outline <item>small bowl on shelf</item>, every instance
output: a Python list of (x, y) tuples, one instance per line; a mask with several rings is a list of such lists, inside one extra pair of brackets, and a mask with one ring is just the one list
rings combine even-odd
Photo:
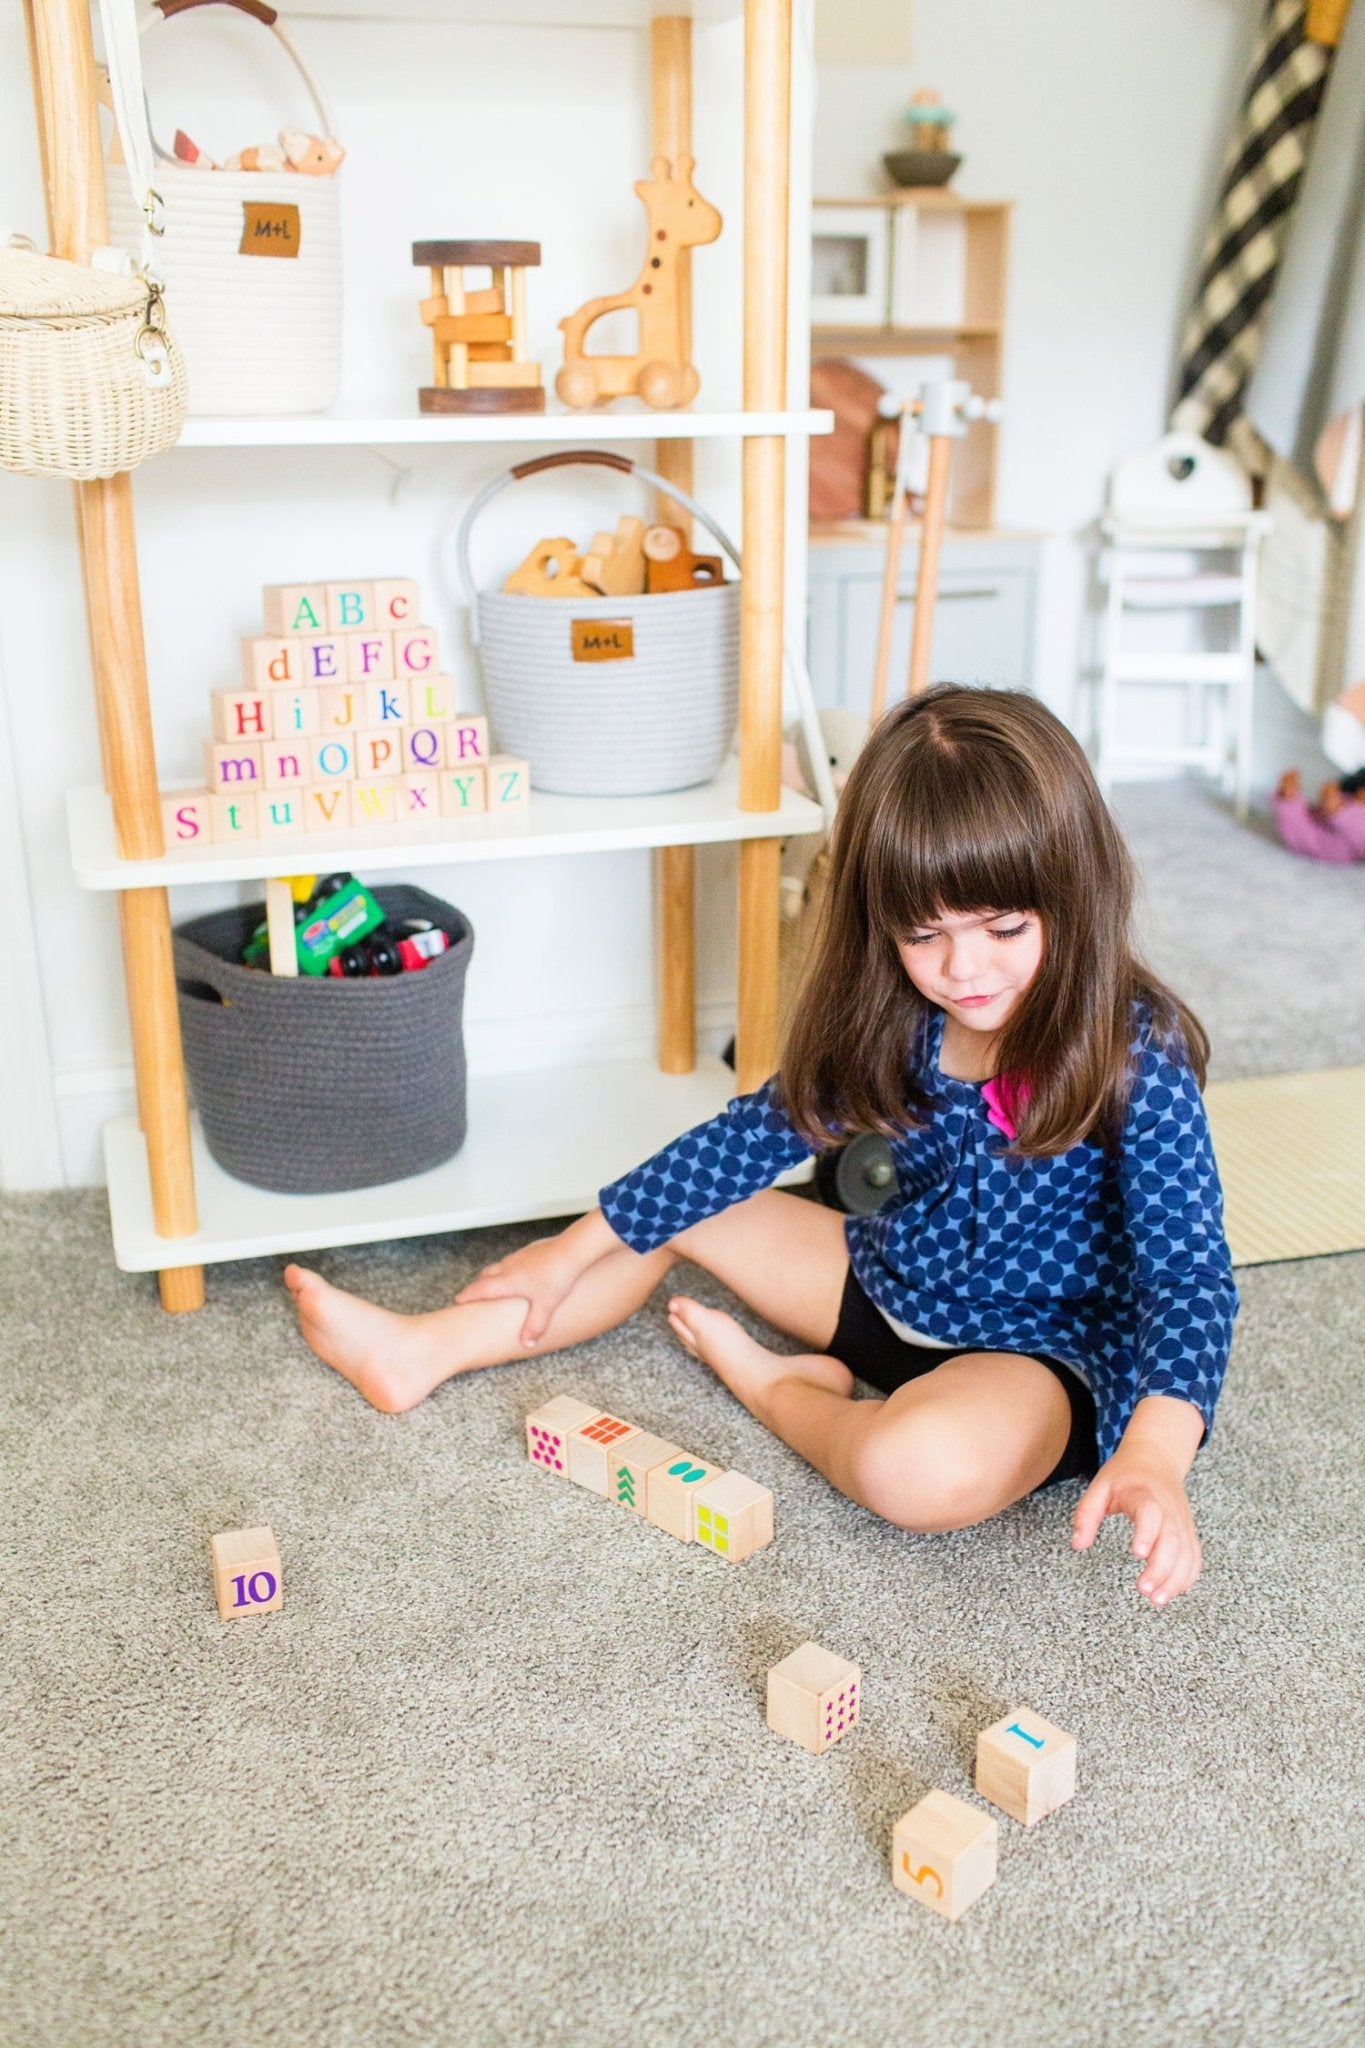
[(907, 149), (885, 154), (882, 160), (894, 185), (899, 188), (929, 187), (946, 185), (963, 162), (960, 154), (944, 150)]

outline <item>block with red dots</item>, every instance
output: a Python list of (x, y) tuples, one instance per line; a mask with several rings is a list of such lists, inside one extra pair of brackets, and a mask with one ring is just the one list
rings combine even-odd
[(543, 1468), (567, 1477), (567, 1444), (571, 1431), (592, 1420), (598, 1412), (592, 1405), (562, 1394), (528, 1415), (526, 1422), (528, 1458)]
[(859, 1721), (861, 1702), (861, 1668), (809, 1641), (769, 1670), (767, 1686), (767, 1726), (818, 1755), (839, 1741)]

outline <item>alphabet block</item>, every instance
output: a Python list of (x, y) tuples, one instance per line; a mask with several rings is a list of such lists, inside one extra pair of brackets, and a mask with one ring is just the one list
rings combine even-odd
[(463, 770), (447, 770), (440, 776), (440, 815), (448, 818), (465, 816), (487, 810), (485, 773), (481, 767), (471, 767)]
[(206, 788), (161, 793), (163, 830), (167, 847), (211, 843), (213, 837), (212, 800)]
[(328, 736), (319, 738), (312, 742), (309, 752), (310, 781), (324, 785), (354, 779), (356, 772), (356, 762), (353, 737)]
[(614, 1447), (618, 1449), (629, 1439), (641, 1434), (635, 1427), (616, 1417), (598, 1411), (570, 1432), (567, 1447), (567, 1470), (571, 1480), (606, 1498), (608, 1494), (608, 1453)]
[(373, 585), (373, 622), (377, 627), (394, 628), (416, 625), (420, 618), (420, 611), (417, 582), (412, 579), (376, 579)]
[(364, 689), (356, 684), (323, 686), (319, 692), (319, 732), (326, 733), (340, 731), (354, 733), (366, 723)]
[(320, 729), (321, 719), (320, 692), (314, 687), (308, 686), (290, 690), (277, 690), (268, 700), (271, 719), (271, 737), (276, 740), (292, 739), (316, 735)]
[(264, 586), (264, 624), (267, 632), (287, 636), (325, 632), (327, 628), (327, 610), (325, 586), (321, 584), (288, 584)]
[(262, 779), (265, 790), (299, 788), (311, 779), (307, 771), (310, 750), (306, 742), (268, 742), (262, 749)]
[(680, 1454), (678, 1446), (649, 1433), (639, 1432), (608, 1447), (607, 1466), (608, 1498), (630, 1509), (642, 1518), (646, 1519), (646, 1500), (648, 1477), (654, 1467), (674, 1462)]
[(328, 786), (311, 785), (301, 792), (304, 830), (309, 832), (330, 830), (347, 827), (352, 823), (350, 784), (344, 780)]
[(345, 635), (348, 679), (362, 683), (382, 681), (393, 677), (393, 632), (373, 630)]
[(281, 1563), (278, 1548), (270, 1527), (220, 1533), (210, 1538), (214, 1588), (220, 1617), (225, 1620), (244, 1614), (279, 1610), (283, 1604)]
[(240, 840), (250, 841), (258, 836), (258, 801), (256, 795), (248, 791), (217, 794), (211, 797), (213, 839), (215, 844), (226, 844)]
[(280, 790), (261, 791), (257, 804), (258, 837), (265, 838), (297, 836), (304, 830), (302, 789)]
[(567, 1444), (570, 1432), (591, 1421), (597, 1412), (591, 1405), (561, 1394), (527, 1416), (526, 1424), (528, 1459), (548, 1470), (567, 1477)]
[(994, 1818), (941, 1790), (931, 1790), (894, 1825), (891, 1876), (896, 1887), (953, 1922), (996, 1881), (997, 1869), (998, 1825)]
[(401, 629), (394, 635), (394, 673), (399, 676), (422, 676), (428, 672), (438, 673), (437, 638), (435, 630), (427, 627)]
[(275, 637), (255, 637), (242, 640), (242, 677), (244, 688), (250, 692), (263, 692), (279, 687), (293, 687), (309, 679), (304, 672), (301, 641), (293, 638)]
[(394, 679), (360, 685), (364, 703), (365, 725), (374, 728), (403, 724), (408, 720), (409, 692), (406, 682)]
[(440, 814), (440, 778), (434, 773), (413, 772), (404, 774), (399, 778), (398, 815), (400, 822), (438, 818)]
[(427, 675), (409, 680), (410, 718), (415, 725), (442, 726), (455, 717), (455, 686), (452, 678), (442, 675)]
[(766, 1725), (817, 1755), (841, 1739), (860, 1720), (861, 1674), (859, 1667), (808, 1641), (768, 1671)]
[(1075, 1792), (1077, 1752), (1075, 1738), (1030, 1710), (1020, 1708), (978, 1734), (975, 1781), (977, 1792), (1024, 1824), (1030, 1826), (1068, 1801)]
[(696, 1540), (730, 1561), (737, 1563), (774, 1540), (774, 1511), (772, 1493), (740, 1473), (731, 1471), (701, 1488), (696, 1496), (694, 1510)]
[(333, 634), (344, 633), (369, 627), (374, 621), (374, 600), (373, 583), (366, 581), (330, 582), (325, 586), (327, 608), (327, 630)]
[(401, 775), (404, 767), (404, 754), (401, 733), (396, 725), (384, 730), (364, 730), (357, 733), (354, 741), (357, 777), (362, 780), (371, 780), (383, 777)]
[(409, 772), (439, 772), (445, 765), (445, 728), (422, 724), (415, 724), (405, 727), (402, 734), (405, 768)]
[(245, 742), (234, 745), (222, 744), (210, 740), (204, 742), (205, 781), (210, 791), (227, 791), (239, 788), (260, 789), (263, 777), (262, 746), (256, 742)]
[(486, 717), (478, 714), (459, 714), (446, 724), (445, 730), (446, 750), (446, 764), (452, 768), (460, 768), (474, 763), (485, 764), (490, 756), (488, 721)]
[(332, 685), (345, 681), (347, 677), (348, 656), (344, 637), (323, 634), (304, 636), (298, 643), (301, 682), (323, 685)]
[(649, 1521), (684, 1543), (693, 1542), (695, 1535), (695, 1498), (699, 1488), (722, 1475), (722, 1469), (681, 1451), (675, 1460), (653, 1467), (648, 1474), (645, 1512)]
[(529, 765), (526, 761), (505, 755), (495, 755), (488, 760), (486, 767), (488, 790), (488, 809), (493, 812), (526, 809), (530, 799)]
[(351, 792), (352, 824), (357, 827), (392, 823), (397, 811), (397, 778), (376, 782), (357, 781)]
[(271, 735), (271, 698), (261, 693), (220, 690), (211, 691), (211, 721), (213, 737), (222, 742), (230, 743), (245, 739), (249, 740), (266, 739)]

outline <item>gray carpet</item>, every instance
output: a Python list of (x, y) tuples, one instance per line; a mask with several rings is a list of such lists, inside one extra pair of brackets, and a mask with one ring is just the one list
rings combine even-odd
[[(844, 1501), (763, 1432), (672, 1343), (658, 1308), (562, 1361), (532, 1361), (449, 1386), (409, 1418), (381, 1418), (299, 1348), (271, 1261), (215, 1271), (202, 1315), (164, 1318), (149, 1283), (113, 1273), (100, 1197), (0, 1199), (0, 1443), (6, 1636), (0, 1672), (0, 2039), (7, 2048), (369, 2048), (369, 2044), (574, 2044), (574, 2048), (1262, 2048), (1355, 2048), (1365, 2036), (1359, 1738), (1362, 1631), (1359, 1331), (1365, 1319), (1365, 1256), (1250, 1270), (1230, 1387), (1191, 1486), (1208, 1553), (1201, 1585), (1164, 1615), (1140, 1609), (1118, 1525), (1083, 1559), (1066, 1547), (1073, 1485), (959, 1536), (906, 1538)], [(1232, 826), (1197, 789), (1140, 790), (1121, 806), (1147, 870), (1157, 958), (1208, 1016), (1225, 1074), (1359, 1057), (1359, 880), (1295, 862)], [(558, 1388), (575, 1390), (774, 1486), (779, 1540), (743, 1567), (728, 1567), (524, 1463), (521, 1416)], [(1022, 1702), (1077, 1734), (1081, 1785), (1073, 1803), (1030, 1831), (1001, 1816), (999, 1884), (954, 1927), (893, 1891), (886, 1876), (891, 1824), (931, 1784), (967, 1795), (975, 1731)], [(819, 1760), (767, 1734), (760, 1709), (764, 1670), (808, 1634), (864, 1665), (864, 1725)], [(328, 1254), (327, 1271), (399, 1308), (434, 1304), (522, 1231)], [(207, 1574), (211, 1531), (271, 1522), (284, 1554), (283, 1614), (220, 1625)]]

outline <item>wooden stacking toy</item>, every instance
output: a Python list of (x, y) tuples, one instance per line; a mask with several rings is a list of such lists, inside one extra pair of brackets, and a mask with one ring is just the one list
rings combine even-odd
[(527, 1450), (530, 1461), (623, 1506), (684, 1543), (695, 1541), (731, 1562), (739, 1562), (773, 1541), (774, 1515), (772, 1493), (741, 1474), (722, 1471), (669, 1442), (576, 1398), (561, 1394), (526, 1417)]
[[(421, 305), (421, 317), (432, 332), (434, 355), (433, 384), (419, 390), (419, 409), (424, 413), (544, 412), (545, 400), (540, 364), (528, 358), (525, 269), (541, 264), (540, 244), (532, 242), (453, 240), (414, 242), (411, 261), (430, 270), (431, 294)], [(468, 289), (464, 273), (469, 267), (492, 272), (489, 288)]]
[(241, 687), (212, 691), (212, 737), (204, 743), (204, 787), (161, 793), (167, 846), (200, 849), (355, 827), (394, 825), (524, 810), (529, 801), (529, 766), (519, 758), (491, 754), (486, 716), (456, 710), (454, 682), (440, 672), (436, 631), (421, 623), (417, 583), (409, 578), (267, 586), (263, 634), (243, 640)]

